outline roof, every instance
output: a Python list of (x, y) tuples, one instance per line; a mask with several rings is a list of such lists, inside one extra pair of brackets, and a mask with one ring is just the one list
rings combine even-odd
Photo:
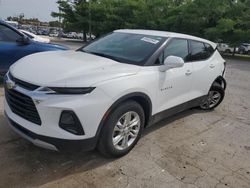
[(152, 30), (148, 30), (132, 29), (121, 29), (119, 30), (115, 30), (114, 32), (128, 33), (135, 34), (149, 35), (154, 36), (164, 37), (171, 38), (175, 37), (178, 38), (182, 38), (195, 40), (208, 43), (214, 47), (216, 47), (216, 44), (214, 42), (201, 38), (189, 35), (179, 33), (163, 31)]

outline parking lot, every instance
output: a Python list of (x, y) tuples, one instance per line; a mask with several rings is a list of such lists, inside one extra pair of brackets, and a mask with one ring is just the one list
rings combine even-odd
[[(169, 188), (182, 187), (216, 187), (220, 188), (225, 187), (250, 187), (250, 82), (250, 61), (227, 60), (227, 78), (228, 86), (224, 102), (216, 109), (210, 112), (204, 112), (197, 109), (188, 110), (161, 122), (145, 130), (142, 138), (133, 150), (127, 155), (119, 159), (106, 159), (96, 151), (89, 152), (61, 153), (54, 152), (38, 148), (16, 135), (8, 126), (4, 118), (3, 105), (4, 93), (1, 87), (0, 92), (0, 187), (42, 187), (46, 188), (63, 187), (132, 187), (146, 187), (150, 188), (157, 187)], [(64, 42), (59, 40), (57, 43), (69, 45), (73, 50), (81, 45), (70, 42)]]

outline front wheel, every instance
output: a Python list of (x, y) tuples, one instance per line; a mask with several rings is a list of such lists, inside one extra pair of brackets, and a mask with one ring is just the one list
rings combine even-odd
[(213, 85), (210, 90), (206, 98), (202, 103), (200, 106), (201, 109), (206, 110), (211, 110), (215, 108), (223, 101), (225, 93), (224, 89), (218, 84), (214, 85)]
[(99, 151), (103, 154), (108, 157), (120, 157), (128, 153), (135, 145), (138, 141), (141, 135), (141, 133), (144, 127), (145, 118), (143, 109), (137, 102), (133, 101), (126, 101), (118, 106), (109, 116), (103, 128), (99, 142), (98, 147)]

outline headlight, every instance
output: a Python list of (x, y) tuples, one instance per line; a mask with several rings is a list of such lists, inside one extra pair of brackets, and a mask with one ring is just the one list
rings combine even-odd
[(94, 87), (90, 87), (76, 88), (67, 88), (53, 87), (48, 88), (53, 91), (55, 91), (55, 93), (60, 94), (85, 94), (90, 93), (95, 89)]
[(68, 95), (73, 94), (85, 94), (90, 93), (96, 88), (94, 87), (45, 87), (43, 88), (42, 88), (37, 91), (42, 92), (43, 92), (47, 94), (70, 94)]

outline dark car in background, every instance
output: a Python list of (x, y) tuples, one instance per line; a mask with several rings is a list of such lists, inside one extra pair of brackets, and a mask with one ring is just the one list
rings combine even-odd
[(34, 41), (24, 34), (8, 24), (2, 21), (0, 21), (0, 77), (4, 75), (8, 70), (11, 65), (21, 58), (28, 55), (39, 52), (50, 51), (63, 50), (67, 50), (68, 48), (66, 47), (54, 44), (48, 44)]

